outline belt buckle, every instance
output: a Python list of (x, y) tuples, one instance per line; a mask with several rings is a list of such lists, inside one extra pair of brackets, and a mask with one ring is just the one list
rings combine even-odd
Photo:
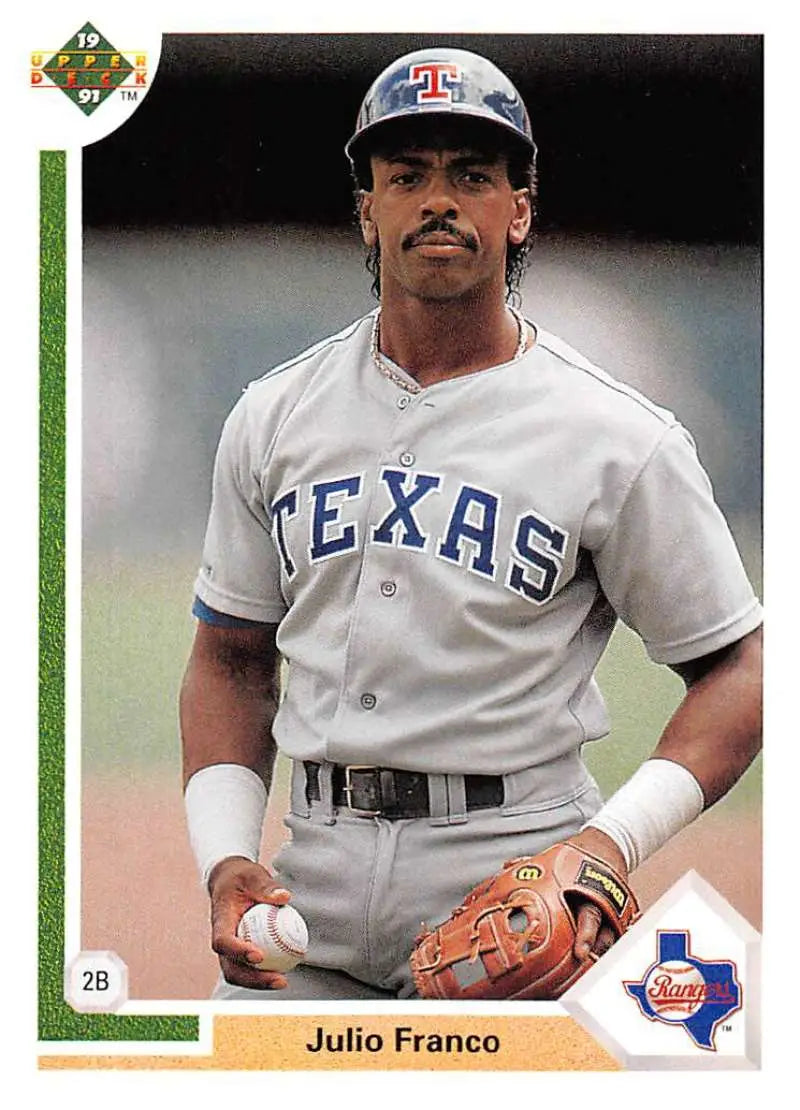
[(372, 765), (364, 765), (352, 764), (344, 766), (344, 782), (343, 791), (346, 796), (348, 808), (352, 810), (359, 816), (368, 817), (372, 817), (381, 815), (383, 809), (377, 809), (373, 810), (363, 809), (352, 804), (352, 795), (356, 788), (352, 785), (351, 776), (351, 771), (372, 771), (377, 773), (378, 769)]

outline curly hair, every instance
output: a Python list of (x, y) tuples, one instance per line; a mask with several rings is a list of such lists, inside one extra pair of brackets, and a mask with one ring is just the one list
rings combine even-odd
[[(526, 189), (529, 195), (532, 217), (530, 229), (524, 241), (519, 244), (508, 244), (505, 266), (506, 301), (517, 306), (521, 303), (520, 287), (528, 262), (535, 235), (537, 185), (535, 156), (520, 144), (507, 141), (495, 125), (477, 128), (480, 145), (490, 153), (506, 155), (508, 160), (508, 179), (513, 189)], [(403, 136), (398, 124), (392, 128), (392, 142), (384, 135), (380, 143), (373, 142), (369, 151), (362, 149), (356, 152), (353, 159), (352, 172), (355, 185), (356, 219), (359, 218), (362, 195), (373, 187), (369, 155), (385, 153), (397, 147)], [(454, 125), (448, 120), (441, 120), (427, 137), (419, 136), (419, 122), (409, 132), (417, 145), (430, 144), (435, 147), (456, 149), (465, 142), (466, 128), (475, 136), (475, 121), (459, 121)], [(376, 299), (380, 300), (380, 245), (377, 243), (366, 250), (365, 266), (372, 278), (371, 291)]]

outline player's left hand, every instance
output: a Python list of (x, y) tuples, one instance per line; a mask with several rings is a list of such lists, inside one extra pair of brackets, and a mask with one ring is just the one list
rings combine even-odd
[(505, 860), (502, 869), (473, 888), (443, 923), (416, 936), (409, 962), (415, 986), (421, 998), (550, 1000), (558, 998), (589, 970), (601, 952), (611, 946), (610, 932), (621, 937), (638, 916), (638, 903), (624, 876), (625, 866), (616, 871), (617, 855), (591, 834), (555, 844), (537, 854)]
[[(595, 904), (587, 901), (580, 904), (577, 913), (577, 927), (573, 951), (577, 959), (582, 962), (600, 957), (611, 947), (616, 939), (615, 933), (608, 925), (604, 924), (601, 912)], [(571, 842), (605, 862), (624, 879), (628, 878), (626, 863), (620, 849), (612, 839), (598, 829), (591, 827), (569, 838)]]

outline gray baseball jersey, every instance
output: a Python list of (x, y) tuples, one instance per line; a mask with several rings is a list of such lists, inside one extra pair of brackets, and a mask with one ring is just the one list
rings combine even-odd
[(586, 783), (579, 747), (608, 731), (607, 713), (592, 674), (619, 617), (640, 634), (652, 660), (673, 664), (711, 653), (758, 627), (762, 614), (690, 437), (673, 415), (607, 375), (558, 339), (538, 328), (534, 346), (519, 360), (432, 385), (413, 396), (379, 372), (370, 353), (373, 313), (252, 383), (234, 407), (221, 436), (195, 611), (202, 619), (277, 623), (279, 649), (289, 664), (288, 685), (273, 728), (279, 747), (294, 759), (368, 764), (433, 773), (499, 774), (536, 768), (535, 788), (543, 800), (569, 797)]

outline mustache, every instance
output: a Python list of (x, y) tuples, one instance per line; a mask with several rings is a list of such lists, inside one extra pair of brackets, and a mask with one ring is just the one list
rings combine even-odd
[(464, 247), (473, 251), (477, 250), (478, 244), (475, 236), (469, 233), (462, 232), (447, 220), (441, 217), (432, 217), (419, 228), (405, 236), (401, 244), (403, 250), (407, 250), (417, 245), (428, 235), (434, 233), (443, 233), (453, 238)]

